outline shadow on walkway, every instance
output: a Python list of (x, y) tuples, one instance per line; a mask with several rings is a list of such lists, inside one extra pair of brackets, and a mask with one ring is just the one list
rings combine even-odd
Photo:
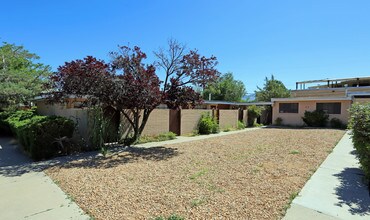
[(361, 216), (370, 215), (370, 198), (368, 186), (364, 181), (364, 175), (362, 171), (358, 168), (346, 168), (341, 172), (334, 175), (338, 178), (341, 184), (335, 188), (339, 201), (336, 205), (342, 207), (343, 205), (347, 205), (350, 207), (349, 210), (352, 215), (359, 215)]

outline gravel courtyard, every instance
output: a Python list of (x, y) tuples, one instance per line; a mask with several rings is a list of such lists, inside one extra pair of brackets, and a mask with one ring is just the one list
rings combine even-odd
[(132, 149), (126, 152), (111, 155), (104, 159), (74, 161), (63, 165), (49, 168), (46, 172), (64, 191), (70, 195), (81, 208), (96, 219), (152, 219), (158, 216), (180, 215), (186, 219), (278, 219), (282, 217), (289, 200), (290, 196), (301, 189), (310, 176), (327, 156), (343, 135), (345, 131), (326, 129), (278, 129), (266, 128), (197, 141), (162, 146), (158, 143), (159, 147), (147, 149)]

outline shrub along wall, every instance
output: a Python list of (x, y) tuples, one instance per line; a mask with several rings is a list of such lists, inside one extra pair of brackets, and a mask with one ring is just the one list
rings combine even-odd
[(10, 126), (11, 130), (25, 150), (35, 160), (47, 159), (56, 156), (69, 153), (69, 147), (68, 138), (72, 137), (75, 128), (75, 124), (72, 120), (57, 116), (43, 116), (35, 115), (35, 109), (27, 110), (17, 111), (9, 116), (6, 121)]
[(364, 172), (367, 179), (370, 180), (370, 104), (363, 105), (359, 104), (353, 104), (350, 110), (350, 115), (349, 126), (352, 130), (352, 138), (358, 159), (359, 159), (361, 166)]

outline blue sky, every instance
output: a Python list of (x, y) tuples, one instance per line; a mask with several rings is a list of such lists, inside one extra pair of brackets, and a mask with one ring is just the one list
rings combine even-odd
[(195, 0), (167, 1), (108, 1), (83, 0), (79, 1), (21, 1), (14, 0), (1, 2), (2, 11), (0, 15), (0, 40), (25, 46), (29, 50), (41, 56), (41, 62), (52, 66), (54, 70), (65, 62), (91, 55), (109, 61), (108, 52), (116, 50), (117, 45), (139, 45), (148, 56), (148, 63), (153, 62), (153, 51), (166, 45), (167, 40), (171, 37), (187, 44), (189, 48), (197, 48), (202, 55), (215, 55), (219, 62), (218, 69), (222, 72), (232, 71), (235, 77), (245, 83), (248, 93), (253, 93), (257, 86), (262, 86), (265, 77), (273, 74), (289, 88), (294, 90), (296, 81), (316, 79), (366, 76), (370, 76), (370, 0), (343, 1), (339, 0), (303, 1), (270, 1), (262, 0), (248, 1), (244, 0), (215, 1)]

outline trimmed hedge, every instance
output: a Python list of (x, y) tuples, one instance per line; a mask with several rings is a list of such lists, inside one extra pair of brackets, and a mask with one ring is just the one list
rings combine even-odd
[(352, 140), (354, 144), (354, 148), (356, 149), (356, 154), (367, 179), (370, 180), (370, 104), (363, 105), (359, 104), (353, 104), (349, 111), (350, 113), (349, 128), (352, 129)]
[(43, 116), (35, 115), (35, 110), (18, 111), (9, 116), (6, 120), (8, 122), (13, 133), (21, 144), (26, 152), (28, 152), (34, 160), (39, 160), (46, 159), (66, 153), (67, 149), (64, 145), (69, 144), (62, 140), (65, 140), (72, 137), (75, 128), (75, 124), (72, 120), (58, 116)]

